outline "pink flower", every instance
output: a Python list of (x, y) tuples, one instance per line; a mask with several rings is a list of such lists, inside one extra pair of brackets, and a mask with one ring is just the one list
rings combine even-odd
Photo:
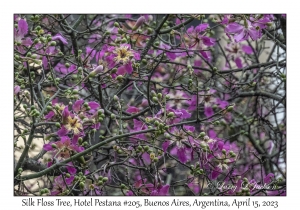
[(150, 196), (167, 196), (169, 191), (170, 185), (161, 185), (155, 189), (151, 192)]
[(26, 21), (27, 20), (21, 19), (18, 22), (18, 30), (15, 29), (15, 41), (20, 42), (21, 44), (23, 37), (24, 39), (24, 37), (28, 32), (28, 25)]
[(25, 38), (25, 36), (28, 32), (28, 25), (26, 21), (27, 20), (21, 19), (18, 22), (18, 29), (14, 28), (14, 40), (15, 42), (20, 44), (23, 45), (23, 46), (17, 46), (15, 47), (22, 53), (26, 52), (24, 51), (26, 50), (22, 47), (24, 46), (28, 46), (27, 47), (32, 45), (33, 42), (32, 41), (30, 37)]
[(62, 138), (61, 136), (61, 140), (53, 143), (51, 142), (43, 146), (43, 149), (47, 151), (52, 151), (54, 157), (59, 157), (63, 159), (69, 158), (71, 154), (72, 151), (76, 152), (80, 152), (84, 150), (84, 148), (80, 146), (74, 144), (67, 136), (63, 136)]
[(205, 34), (205, 30), (209, 27), (209, 24), (205, 23), (206, 24), (201, 24), (194, 28), (194, 26), (191, 26), (187, 31), (188, 35), (187, 38), (189, 41), (189, 43), (188, 44), (190, 49), (201, 49), (203, 48), (202, 44), (204, 44), (206, 46), (211, 46), (215, 45), (215, 39), (204, 35)]
[(19, 93), (20, 91), (20, 85), (19, 87), (18, 85), (14, 87), (14, 93), (15, 95)]
[(264, 182), (268, 184), (270, 183), (275, 176), (273, 173), (269, 173), (264, 179)]
[(65, 178), (65, 182), (62, 176), (61, 174), (60, 176), (59, 176), (54, 179), (53, 188), (51, 191), (51, 195), (58, 195), (64, 192), (67, 188), (66, 184), (70, 186), (74, 179), (74, 176), (72, 176), (69, 178)]
[(240, 42), (244, 40), (247, 40), (250, 36), (252, 40), (256, 40), (260, 38), (262, 35), (261, 29), (248, 20), (246, 20), (245, 22), (244, 20), (244, 25), (237, 23), (236, 22), (228, 24), (225, 29), (225, 32), (229, 34), (233, 34), (235, 42)]
[(234, 60), (234, 61), (239, 69), (243, 67), (243, 63), (241, 58), (244, 53), (245, 53), (249, 55), (254, 53), (253, 50), (250, 46), (246, 45), (242, 45), (238, 43), (231, 43), (226, 46), (225, 45), (225, 50), (228, 52), (227, 57), (230, 59)]
[[(144, 130), (145, 130), (149, 127), (146, 124), (141, 121), (134, 119), (133, 120), (133, 125), (134, 125), (133, 129), (129, 128), (130, 132), (134, 132)], [(136, 138), (142, 140), (147, 140), (147, 138), (145, 134), (143, 133), (141, 134), (134, 135), (135, 138), (132, 138), (132, 141), (136, 141)]]
[[(171, 143), (171, 142), (175, 142), (175, 146), (171, 149), (170, 153), (177, 156), (180, 162), (185, 163), (189, 160), (191, 159), (191, 155), (192, 149), (185, 145), (190, 143), (189, 142), (190, 138), (192, 141), (191, 137), (188, 137), (184, 130), (179, 130), (175, 127), (174, 127), (170, 129), (170, 132), (175, 135), (173, 137), (172, 135), (171, 141), (167, 141), (163, 143), (162, 147), (165, 152)], [(195, 131), (195, 127), (191, 126), (183, 126), (184, 129), (188, 132), (193, 132)]]
[(58, 75), (62, 77), (66, 75), (66, 74), (70, 74), (68, 73), (74, 74), (78, 72), (76, 66), (73, 64), (69, 65), (71, 66), (67, 68), (64, 64), (60, 63), (59, 63), (55, 66), (54, 70), (60, 74)]

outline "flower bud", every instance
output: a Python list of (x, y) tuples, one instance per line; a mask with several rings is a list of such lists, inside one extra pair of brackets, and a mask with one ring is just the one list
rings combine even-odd
[(150, 95), (154, 97), (155, 96), (156, 98), (157, 95), (155, 91), (153, 90), (151, 90), (150, 94), (152, 94)]
[(215, 125), (220, 125), (220, 122), (219, 121), (215, 121), (214, 124)]
[(80, 182), (79, 185), (80, 189), (83, 190), (85, 185), (85, 183), (84, 182)]
[(108, 181), (108, 177), (104, 177), (103, 180), (103, 182), (107, 182)]
[(99, 66), (95, 68), (91, 73), (90, 71), (89, 77), (94, 77), (99, 73), (103, 71), (103, 67), (104, 66), (100, 65)]
[(81, 137), (78, 138), (78, 143), (81, 145), (83, 141), (83, 138)]
[(114, 68), (111, 70), (111, 74), (115, 74), (117, 72), (117, 68)]
[(45, 194), (47, 192), (43, 189), (41, 189), (40, 192), (41, 195)]
[(201, 132), (199, 135), (199, 137), (203, 138), (205, 136), (205, 132)]
[(139, 17), (137, 21), (133, 27), (132, 31), (133, 30), (134, 31), (140, 27), (146, 20), (144, 16), (140, 16), (142, 17)]
[(236, 154), (235, 153), (231, 151), (230, 153), (229, 153), (232, 158), (236, 157)]
[(115, 27), (119, 27), (119, 23), (117, 22), (115, 22), (114, 25)]
[(55, 149), (57, 148), (57, 145), (53, 143), (52, 145), (51, 143), (51, 147)]
[(126, 189), (126, 186), (123, 184), (120, 185), (121, 189)]
[(142, 64), (146, 65), (147, 64), (147, 60), (146, 59), (142, 59)]
[(154, 31), (153, 30), (152, 28), (147, 28), (147, 33), (150, 34)]
[(157, 97), (153, 97), (152, 99), (154, 103), (158, 103), (158, 98)]
[(201, 148), (204, 149), (208, 146), (207, 145), (205, 142), (201, 142), (200, 145)]
[(115, 78), (119, 81), (121, 81), (123, 78), (123, 76), (121, 75), (119, 75)]
[(105, 31), (104, 36), (110, 35), (110, 32), (109, 31)]
[[(123, 34), (124, 32), (120, 27), (118, 30), (118, 34)], [(122, 42), (122, 40), (117, 38), (117, 43)]]
[(87, 102), (86, 101), (83, 105), (85, 108), (89, 106)]
[(55, 125), (57, 128), (60, 128), (61, 126), (59, 122), (56, 122)]
[(169, 118), (175, 117), (173, 116), (175, 115), (174, 112), (169, 112), (167, 116)]
[(158, 99), (161, 99), (162, 98), (162, 94), (160, 93), (157, 94)]
[(164, 134), (165, 138), (170, 139), (171, 137), (169, 133), (166, 133)]
[(226, 150), (224, 149), (222, 149), (222, 153), (225, 155), (226, 154)]
[(228, 112), (229, 111), (232, 111), (234, 107), (232, 106), (231, 106), (227, 107)]
[(69, 68), (70, 66), (70, 64), (69, 63), (65, 63), (65, 67)]
[(55, 41), (51, 41), (50, 44), (50, 46), (56, 46), (56, 42)]
[(34, 39), (34, 44), (36, 44), (40, 41), (39, 38), (35, 38), (37, 39)]
[[(85, 157), (81, 156), (77, 159), (79, 163), (84, 164), (86, 163), (84, 158)], [(85, 142), (84, 141), (84, 143), (85, 143)]]
[(46, 107), (48, 111), (51, 111), (53, 109), (52, 106), (49, 105)]
[(110, 118), (111, 116), (111, 119), (116, 119), (116, 118), (115, 114), (111, 114)]
[(119, 101), (119, 99), (117, 95), (114, 95), (113, 99), (115, 100), (113, 101)]

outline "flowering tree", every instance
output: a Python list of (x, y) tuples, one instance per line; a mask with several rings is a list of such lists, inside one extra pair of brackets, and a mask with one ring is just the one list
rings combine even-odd
[(286, 15), (280, 15), (136, 15), (14, 15), (14, 148), (15, 154), (14, 177), (15, 195), (223, 195), (286, 195)]

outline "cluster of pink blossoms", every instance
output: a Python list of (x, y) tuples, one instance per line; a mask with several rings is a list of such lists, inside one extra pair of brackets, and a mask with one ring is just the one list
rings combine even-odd
[[(23, 167), (27, 165), (25, 155), (36, 134), (42, 133), (44, 140), (39, 158), (34, 160), (46, 167), (49, 180), (45, 185), (45, 189), (39, 191), (40, 195), (126, 195), (130, 196), (149, 195), (153, 196), (174, 195), (207, 195), (285, 195), (285, 189), (277, 185), (282, 184), (285, 174), (284, 152), (285, 144), (285, 120), (276, 123), (278, 128), (273, 136), (268, 116), (274, 111), (270, 101), (258, 97), (269, 97), (281, 104), (280, 93), (271, 97), (267, 86), (271, 79), (264, 75), (264, 71), (275, 66), (284, 68), (284, 59), (276, 63), (258, 64), (260, 53), (271, 26), (277, 21), (283, 21), (285, 17), (270, 15), (167, 15), (162, 18), (156, 15), (96, 15), (92, 17), (81, 15), (77, 21), (73, 21), (73, 15), (16, 15), (14, 19), (15, 80), (14, 89), (15, 111), (31, 123), (25, 123), (30, 130), (28, 139), (29, 145), (24, 147), (15, 170), (15, 182), (38, 177), (23, 175)], [(217, 182), (236, 187), (229, 190), (216, 185), (213, 190), (210, 185)], [(286, 75), (278, 70), (273, 74), (283, 82)], [(17, 138), (29, 133), (16, 128)], [(273, 189), (262, 190), (257, 188), (266, 184)], [(21, 118), (15, 117), (16, 122), (24, 123)], [(261, 123), (265, 123), (266, 128), (262, 129)], [(19, 148), (16, 139), (15, 148)], [(221, 30), (216, 36), (217, 28)], [(280, 140), (267, 139), (272, 137)]]

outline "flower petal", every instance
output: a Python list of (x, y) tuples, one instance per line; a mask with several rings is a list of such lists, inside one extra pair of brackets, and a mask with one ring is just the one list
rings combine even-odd
[(96, 101), (92, 101), (88, 103), (88, 104), (92, 110), (93, 108), (94, 110), (99, 108), (100, 107), (99, 103), (95, 102)]
[(204, 113), (206, 116), (207, 117), (211, 117), (214, 113), (214, 112), (212, 108), (213, 107), (205, 107), (204, 112)]
[(185, 148), (183, 147), (179, 148), (177, 148), (177, 154), (178, 158), (182, 163), (186, 163), (187, 159), (185, 152)]
[(235, 62), (238, 68), (242, 68), (243, 67), (242, 60), (238, 57), (236, 57)]
[(68, 44), (67, 40), (61, 35), (60, 34), (56, 34), (56, 35), (52, 37), (52, 40), (60, 40), (63, 44), (67, 45), (65, 44)]
[(78, 112), (79, 112), (82, 104), (83, 104), (84, 100), (82, 99), (76, 101), (75, 102), (72, 107), (73, 111)]
[(196, 33), (199, 33), (203, 31), (208, 28), (209, 24), (207, 23), (203, 24), (201, 24), (196, 27), (195, 29)]
[(44, 144), (43, 148), (45, 151), (49, 151), (53, 150), (53, 148), (50, 143), (48, 144)]
[(169, 146), (171, 142), (169, 141), (165, 141), (162, 145), (163, 151), (166, 152), (166, 151)]
[(211, 38), (204, 36), (202, 38), (204, 45), (208, 46), (212, 46), (215, 45), (215, 39), (213, 38)]
[(18, 85), (14, 87), (14, 94), (16, 94), (20, 92), (20, 85), (19, 87)]
[(244, 28), (243, 26), (237, 23), (231, 23), (227, 25), (225, 29), (225, 32), (228, 33), (241, 33), (241, 32)]
[(23, 36), (23, 38), (25, 34), (26, 35), (28, 31), (28, 25), (26, 21), (27, 20), (21, 19), (20, 19), (18, 23), (19, 34)]
[(69, 131), (63, 126), (62, 127), (58, 132), (57, 130), (57, 134), (60, 136), (66, 136), (64, 135), (68, 134)]
[(247, 45), (243, 45), (242, 48), (243, 51), (247, 54), (253, 54), (254, 53), (252, 48), (251, 47)]
[(139, 109), (137, 107), (131, 106), (126, 110), (126, 112), (133, 113), (138, 113), (139, 111)]

